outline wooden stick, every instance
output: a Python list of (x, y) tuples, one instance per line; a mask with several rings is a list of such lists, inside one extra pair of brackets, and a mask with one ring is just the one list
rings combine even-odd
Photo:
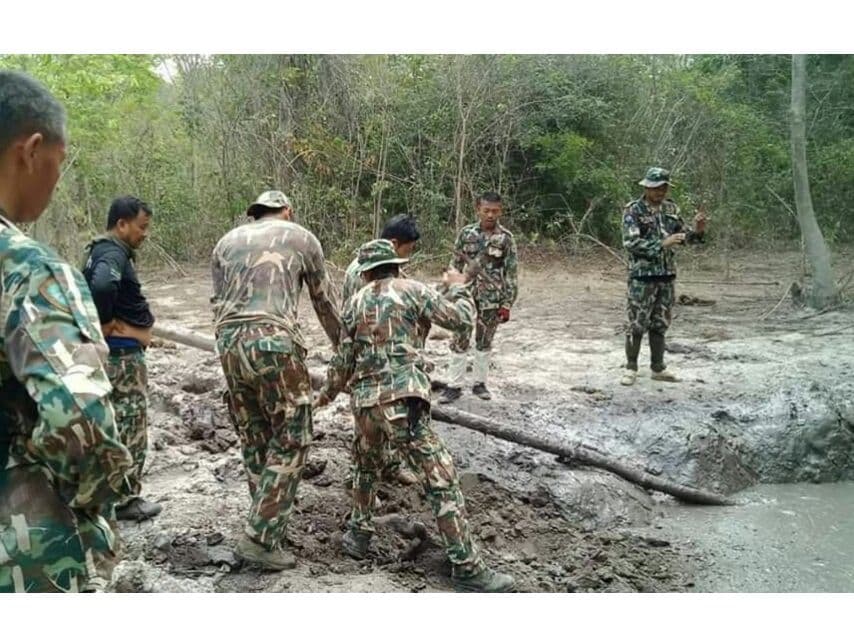
[(710, 285), (733, 286), (779, 286), (780, 283), (776, 281), (771, 281), (765, 282), (761, 281), (737, 282), (715, 281), (703, 281), (681, 280), (677, 280), (678, 283), (683, 284), (705, 284)]
[(627, 266), (628, 264), (624, 258), (611, 248), (593, 236), (583, 233), (576, 233), (575, 235), (578, 237), (584, 238), (589, 240), (603, 248), (622, 264), (622, 265)]
[(772, 308), (759, 319), (761, 320), (765, 320), (777, 310), (783, 302), (789, 295), (791, 290), (791, 286), (785, 290), (783, 295), (773, 308)]
[(172, 256), (160, 245), (152, 239), (148, 239), (147, 241), (166, 261), (170, 266), (182, 276), (187, 276), (188, 274)]
[(202, 350), (210, 352), (216, 352), (215, 341), (213, 338), (201, 334), (177, 327), (173, 327), (156, 324), (152, 330), (152, 334), (157, 337)]

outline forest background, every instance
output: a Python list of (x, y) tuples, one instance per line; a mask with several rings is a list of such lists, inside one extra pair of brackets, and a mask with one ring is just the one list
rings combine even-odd
[[(155, 228), (150, 257), (205, 263), (218, 236), (240, 222), (247, 204), (263, 190), (277, 187), (292, 197), (299, 221), (314, 231), (333, 260), (346, 261), (356, 245), (373, 236), (390, 215), (407, 211), (417, 216), (423, 235), (422, 260), (448, 256), (456, 229), (473, 218), (473, 199), (484, 190), (497, 190), (505, 196), (506, 223), (521, 244), (574, 252), (597, 243), (618, 248), (622, 206), (641, 192), (637, 182), (650, 164), (671, 168), (675, 181), (674, 196), (688, 220), (700, 203), (709, 211), (717, 245), (725, 250), (743, 248), (768, 249), (800, 241), (795, 212), (790, 147), (791, 56), (780, 55), (405, 55), (97, 55), (0, 55), (0, 67), (23, 69), (46, 83), (68, 109), (70, 142), (62, 179), (49, 212), (35, 225), (34, 233), (73, 259), (88, 239), (103, 229), (107, 207), (115, 195), (134, 194), (154, 206)], [(854, 56), (814, 55), (808, 57), (806, 127), (810, 183), (818, 223), (831, 246), (854, 240), (854, 222), (847, 211), (854, 198)]]

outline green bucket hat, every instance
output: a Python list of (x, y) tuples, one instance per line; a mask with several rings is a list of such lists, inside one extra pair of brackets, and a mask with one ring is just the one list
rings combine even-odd
[(645, 187), (654, 188), (665, 184), (672, 185), (670, 178), (670, 173), (668, 170), (658, 167), (650, 167), (647, 171), (644, 179), (640, 180), (638, 184)]
[(384, 264), (402, 264), (408, 262), (408, 258), (400, 258), (395, 251), (394, 246), (389, 240), (381, 239), (375, 239), (364, 244), (359, 248), (357, 259), (359, 267), (357, 272), (362, 273)]

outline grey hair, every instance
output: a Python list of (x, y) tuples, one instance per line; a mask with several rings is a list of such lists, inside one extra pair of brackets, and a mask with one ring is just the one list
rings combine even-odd
[(0, 70), (0, 153), (4, 152), (12, 142), (20, 136), (41, 133), (47, 142), (53, 143), (66, 141), (66, 115), (63, 107), (44, 85), (27, 75), (20, 72), (8, 70)]

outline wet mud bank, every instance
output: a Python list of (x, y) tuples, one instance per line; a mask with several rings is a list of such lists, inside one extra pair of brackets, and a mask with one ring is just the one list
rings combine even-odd
[[(624, 281), (616, 268), (596, 263), (567, 278), (564, 265), (523, 274), (520, 298), (512, 321), (499, 330), (490, 378), (493, 402), (483, 402), (467, 392), (454, 406), (556, 443), (582, 443), (623, 462), (680, 483), (736, 496), (752, 505), (768, 483), (854, 481), (854, 396), (850, 372), (854, 314), (845, 309), (811, 317), (804, 310), (782, 306), (771, 317), (762, 317), (780, 298), (776, 288), (744, 291), (723, 286), (683, 287), (682, 293), (716, 301), (713, 307), (678, 306), (669, 336), (668, 364), (682, 380), (675, 384), (653, 382), (644, 370), (633, 387), (620, 386)], [(146, 496), (163, 502), (164, 512), (152, 522), (121, 524), (127, 552), (116, 571), (116, 591), (444, 591), (451, 586), (430, 511), (420, 489), (383, 482), (376, 515), (399, 515), (425, 523), (429, 539), (419, 547), (391, 527), (378, 526), (372, 559), (360, 563), (341, 554), (339, 543), (350, 505), (346, 490), (352, 422), (345, 397), (315, 415), (315, 440), (288, 533), (299, 562), (295, 570), (269, 574), (241, 564), (231, 551), (241, 531), (249, 499), (237, 441), (222, 403), (223, 382), (217, 356), (163, 342), (150, 349), (150, 455), (144, 484)], [(709, 562), (728, 543), (749, 554), (750, 513), (741, 507), (685, 507), (664, 494), (646, 491), (612, 474), (439, 421), (435, 426), (451, 451), (461, 477), (473, 531), (491, 565), (514, 574), (523, 591), (679, 591), (723, 588), (724, 583), (709, 578)], [(147, 285), (160, 321), (210, 334), (207, 273), (200, 271), (187, 278), (154, 280)], [(331, 352), (306, 300), (300, 312), (310, 345), (310, 368), (321, 372)], [(437, 331), (426, 347), (440, 378), (449, 342)], [(803, 565), (807, 538), (794, 536), (775, 543)], [(762, 590), (763, 582), (731, 581), (732, 590)], [(767, 515), (763, 523), (772, 528), (772, 517), (787, 518), (787, 506)], [(783, 272), (763, 279), (785, 281), (786, 265), (768, 265)], [(752, 268), (740, 276), (758, 280), (767, 275)], [(695, 264), (696, 274), (715, 268), (712, 262)], [(715, 537), (712, 522), (730, 523)], [(791, 567), (797, 573), (808, 580), (809, 567)], [(729, 556), (734, 571), (739, 553)]]

